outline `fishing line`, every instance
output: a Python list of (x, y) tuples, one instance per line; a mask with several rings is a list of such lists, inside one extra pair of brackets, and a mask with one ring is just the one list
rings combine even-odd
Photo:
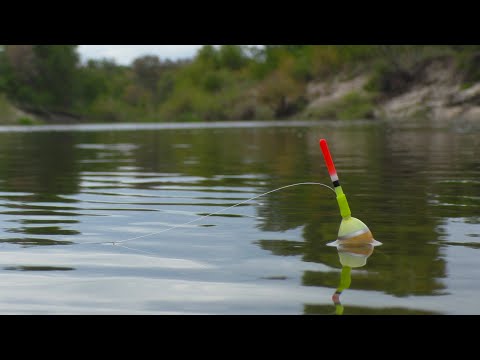
[(235, 207), (239, 206), (248, 202), (269, 194), (288, 188), (296, 186), (305, 185), (319, 185), (325, 187), (329, 189), (335, 194), (335, 190), (331, 187), (327, 185), (322, 183), (312, 182), (304, 182), (287, 185), (277, 188), (248, 199), (228, 207), (223, 208), (215, 212), (197, 218), (187, 222), (175, 225), (163, 230), (147, 234), (126, 239), (118, 241), (106, 241), (102, 242), (98, 241), (77, 243), (71, 245), (111, 245), (116, 246), (130, 250), (143, 253), (147, 255), (154, 256), (158, 256), (155, 253), (143, 250), (137, 249), (123, 245), (123, 243), (159, 234), (193, 223)]
[(239, 206), (248, 202), (277, 191), (296, 186), (305, 185), (320, 185), (325, 187), (329, 189), (335, 193), (334, 189), (326, 184), (314, 182), (304, 182), (300, 183), (297, 183), (284, 186), (264, 193), (243, 201), (228, 207), (226, 207), (215, 212), (197, 218), (192, 220), (185, 223), (175, 225), (165, 229), (155, 232), (143, 235), (138, 236), (123, 240), (118, 241), (104, 242), (105, 245), (106, 243), (116, 245), (135, 240), (163, 233), (174, 229), (180, 227), (202, 220), (213, 215), (215, 215), (232, 208)]
[(139, 252), (145, 254), (156, 257), (159, 255), (153, 252), (143, 250), (130, 247), (123, 245), (113, 243), (113, 245), (118, 247), (126, 249), (136, 251), (134, 252)]

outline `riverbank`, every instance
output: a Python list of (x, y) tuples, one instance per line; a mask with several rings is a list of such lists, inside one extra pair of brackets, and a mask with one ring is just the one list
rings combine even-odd
[(326, 118), (350, 119), (357, 118), (385, 118), (395, 120), (399, 120), (407, 118), (419, 118), (439, 120), (450, 120), (458, 118), (469, 120), (480, 120), (480, 82), (465, 86), (462, 76), (458, 72), (454, 59), (450, 57), (445, 57), (432, 60), (420, 68), (405, 89), (394, 94), (376, 93), (368, 91), (368, 86), (372, 79), (372, 74), (361, 74), (350, 79), (342, 79), (341, 76), (328, 83), (320, 82), (313, 82), (308, 85), (307, 93), (309, 97), (309, 104), (300, 118), (306, 117), (311, 119)]
[[(186, 106), (185, 111), (166, 116), (169, 112), (150, 112), (147, 114), (122, 112), (122, 103), (108, 112), (78, 115), (64, 112), (40, 111), (34, 112), (16, 107), (4, 96), (0, 96), (0, 124), (18, 125), (23, 124), (70, 124), (96, 122), (185, 122), (229, 120), (321, 120), (386, 119), (397, 120), (408, 119), (431, 119), (440, 121), (453, 119), (480, 120), (480, 81), (466, 81), (465, 72), (459, 67), (458, 58), (452, 55), (426, 58), (407, 68), (401, 68), (380, 72), (377, 68), (367, 67), (353, 73), (350, 68), (340, 72), (335, 76), (327, 76), (320, 80), (311, 80), (304, 83), (301, 88), (277, 94), (288, 114), (279, 117), (265, 105), (265, 84), (261, 83), (250, 87), (242, 97), (227, 104), (216, 104), (218, 116), (194, 116), (190, 106)], [(279, 88), (284, 85), (282, 77), (277, 79)], [(189, 96), (186, 91), (183, 95), (187, 105)], [(296, 97), (296, 103), (292, 105), (292, 92)], [(198, 94), (193, 92), (190, 97), (195, 98)], [(269, 85), (276, 86), (276, 81)], [(275, 102), (270, 97), (267, 101)]]

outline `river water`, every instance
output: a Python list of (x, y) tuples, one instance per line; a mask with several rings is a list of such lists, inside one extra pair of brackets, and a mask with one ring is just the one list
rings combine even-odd
[[(480, 314), (480, 128), (460, 121), (454, 123), (370, 121), (324, 122), (254, 122), (175, 124), (146, 124), (0, 127), (0, 314), (408, 314)], [(342, 266), (337, 248), (326, 245), (335, 240), (341, 219), (334, 195), (328, 188), (317, 185), (296, 186), (245, 201), (276, 188), (299, 182), (320, 182), (331, 185), (317, 141), (326, 137), (353, 215), (365, 222), (381, 245), (376, 247), (363, 266), (351, 268), (348, 286), (336, 300), (331, 297), (342, 282)], [(240, 206), (224, 209), (241, 202)]]

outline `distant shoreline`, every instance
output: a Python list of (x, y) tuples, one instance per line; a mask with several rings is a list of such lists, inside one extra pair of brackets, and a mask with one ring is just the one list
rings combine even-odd
[[(85, 82), (84, 93), (70, 94), (74, 106), (53, 106), (53, 99), (61, 98), (62, 92), (49, 93), (49, 84), (39, 92), (23, 83), (23, 91), (38, 97), (36, 106), (26, 98), (14, 104), (4, 93), (0, 93), (0, 125), (78, 124), (103, 123), (113, 127), (128, 123), (194, 123), (224, 121), (229, 124), (239, 121), (335, 120), (340, 121), (385, 119), (403, 121), (409, 119), (425, 119), (441, 121), (458, 119), (472, 121), (480, 121), (480, 47), (452, 46), (362, 46), (279, 46), (266, 49), (263, 56), (272, 57), (270, 61), (246, 57), (244, 48), (232, 46), (218, 49), (205, 47), (192, 61), (185, 63), (162, 62), (154, 57), (143, 58), (130, 68), (104, 62), (93, 63), (81, 69)], [(51, 105), (43, 104), (38, 99), (49, 94)], [(91, 102), (83, 104), (85, 93), (91, 94)]]

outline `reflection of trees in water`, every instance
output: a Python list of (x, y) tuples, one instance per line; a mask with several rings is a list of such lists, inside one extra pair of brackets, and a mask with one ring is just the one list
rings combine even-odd
[[(2, 206), (4, 215), (14, 216), (12, 228), (5, 229), (7, 233), (22, 234), (22, 237), (4, 238), (1, 242), (29, 246), (70, 245), (72, 241), (54, 239), (57, 235), (70, 236), (80, 235), (79, 231), (67, 228), (62, 225), (78, 224), (80, 220), (43, 218), (41, 217), (78, 217), (83, 215), (76, 205), (77, 200), (62, 196), (80, 193), (82, 176), (81, 171), (108, 171), (116, 168), (116, 156), (109, 156), (107, 161), (96, 162), (101, 155), (99, 150), (77, 147), (84, 142), (91, 143), (97, 142), (101, 144), (112, 140), (110, 134), (105, 133), (100, 136), (96, 133), (58, 132), (29, 132), (16, 133), (0, 133), (0, 191), (7, 193), (1, 197), (7, 200)], [(57, 205), (44, 203), (59, 203)], [(18, 227), (18, 223), (25, 225)]]
[[(431, 213), (427, 193), (433, 180), (429, 170), (438, 160), (438, 153), (442, 153), (442, 143), (426, 132), (420, 132), (396, 133), (385, 132), (380, 127), (374, 131), (343, 132), (329, 141), (344, 189), (348, 196), (353, 215), (367, 222), (373, 232), (375, 238), (384, 243), (381, 250), (369, 261), (368, 272), (352, 272), (352, 289), (359, 289), (380, 291), (398, 296), (419, 295), (434, 295), (443, 293), (444, 286), (441, 280), (446, 276), (445, 263), (436, 240), (439, 235), (437, 229), (439, 222)], [(301, 191), (293, 191), (287, 195), (270, 194), (263, 208), (258, 211), (263, 216), (282, 211), (281, 215), (269, 215), (270, 223), (280, 218), (282, 222), (276, 229), (267, 222), (263, 228), (270, 230), (284, 230), (304, 225), (303, 242), (294, 246), (291, 241), (273, 240), (263, 240), (258, 243), (262, 248), (278, 255), (301, 255), (303, 260), (325, 264), (331, 267), (339, 267), (337, 252), (325, 247), (326, 242), (335, 240), (340, 218), (334, 201), (321, 201), (317, 195), (308, 196), (308, 192), (318, 193), (317, 189), (305, 189)], [(338, 272), (324, 272), (306, 271), (301, 282), (308, 286), (322, 286), (334, 288), (338, 285)], [(310, 176), (327, 180), (326, 168)], [(321, 161), (320, 155), (315, 158), (311, 156), (305, 160), (310, 162)], [(357, 160), (358, 154), (362, 154), (361, 166)], [(421, 144), (418, 155), (415, 146)], [(301, 156), (297, 161), (305, 161)], [(440, 165), (445, 166), (442, 158)]]
[(1, 135), (0, 156), (0, 177), (3, 181), (2, 185), (3, 191), (20, 192), (31, 192), (36, 193), (45, 201), (55, 201), (55, 194), (70, 194), (78, 192), (79, 186), (78, 159), (73, 133), (61, 133), (33, 132), (31, 133), (6, 133)]
[[(310, 173), (311, 164), (306, 156), (300, 161), (295, 157), (302, 153), (301, 148), (306, 148), (304, 136), (305, 129), (294, 129), (280, 128), (276, 129), (247, 128), (243, 129), (207, 129), (143, 132), (133, 135), (143, 144), (135, 152), (136, 164), (145, 171), (158, 172), (178, 173), (187, 176), (197, 176), (207, 178), (198, 185), (239, 186), (253, 184), (258, 187), (257, 181), (266, 179), (255, 177), (222, 178), (216, 179), (220, 175), (248, 175), (261, 176), (265, 175), (268, 179), (268, 187), (265, 191), (291, 183), (300, 176), (304, 179), (309, 177), (304, 175)], [(314, 164), (318, 169), (320, 165)]]
[[(3, 191), (36, 193), (37, 201), (67, 201), (56, 196), (79, 192), (82, 171), (100, 172), (115, 171), (122, 166), (134, 166), (134, 171), (175, 174), (200, 177), (194, 184), (205, 186), (245, 187), (266, 191), (295, 182), (316, 181), (330, 183), (318, 145), (318, 139), (324, 137), (328, 139), (353, 215), (365, 221), (377, 239), (385, 245), (369, 260), (368, 273), (353, 272), (352, 288), (377, 290), (398, 296), (439, 294), (443, 289), (442, 279), (445, 275), (445, 264), (436, 241), (439, 235), (437, 229), (442, 217), (459, 216), (458, 206), (431, 206), (431, 199), (461, 205), (470, 204), (461, 211), (468, 213), (478, 209), (478, 199), (459, 196), (479, 193), (479, 182), (438, 182), (452, 177), (452, 171), (464, 172), (468, 176), (475, 176), (480, 166), (477, 146), (471, 156), (467, 149), (477, 143), (473, 136), (453, 134), (429, 129), (393, 130), (386, 125), (312, 128), (264, 128), (65, 133), (5, 133), (0, 135), (0, 184)], [(335, 239), (340, 219), (336, 202), (329, 190), (319, 186), (304, 186), (289, 189), (263, 197), (257, 213), (262, 219), (258, 228), (267, 231), (281, 231), (303, 227), (303, 240), (296, 243), (280, 240), (259, 240), (259, 246), (276, 254), (301, 256), (304, 261), (320, 263), (339, 268), (337, 253), (324, 245)], [(303, 283), (307, 285), (336, 287), (338, 272), (309, 272), (304, 273)], [(105, 162), (86, 161), (98, 159), (100, 150), (76, 147), (77, 144), (136, 144), (129, 154), (106, 150)], [(139, 187), (153, 186), (153, 182), (132, 185)]]
[[(433, 179), (429, 169), (438, 166), (446, 166), (443, 149), (444, 143), (449, 137), (426, 131), (391, 131), (384, 126), (330, 130), (321, 134), (313, 129), (244, 129), (226, 130), (204, 129), (191, 131), (153, 132), (144, 136), (143, 147), (136, 151), (137, 165), (148, 171), (177, 173), (205, 178), (199, 185), (212, 186), (249, 186), (259, 180), (250, 178), (215, 178), (219, 175), (253, 174), (267, 176), (265, 191), (291, 183), (305, 181), (329, 181), (318, 146), (318, 139), (323, 136), (329, 139), (337, 166), (354, 215), (367, 222), (377, 239), (385, 244), (371, 262), (368, 276), (353, 274), (352, 287), (382, 291), (398, 296), (439, 294), (443, 288), (440, 278), (445, 277), (445, 263), (436, 244), (438, 220), (432, 216), (427, 195)], [(271, 194), (259, 201), (264, 204), (258, 207), (258, 215), (263, 219), (258, 228), (267, 231), (283, 231), (303, 226), (303, 242), (298, 243), (264, 240), (258, 242), (261, 247), (276, 254), (301, 256), (304, 261), (321, 263), (338, 268), (338, 255), (325, 247), (326, 243), (335, 239), (340, 219), (336, 202), (327, 189), (313, 186), (303, 186)], [(304, 277), (304, 285), (333, 286), (332, 274), (307, 272)]]
[[(346, 315), (389, 315), (393, 314), (398, 315), (434, 315), (438, 314), (437, 312), (404, 308), (392, 307), (377, 308), (369, 307), (351, 306), (347, 306), (344, 313)], [(333, 314), (332, 307), (331, 305), (325, 305), (306, 304), (304, 307), (304, 314), (311, 315), (326, 315)]]

